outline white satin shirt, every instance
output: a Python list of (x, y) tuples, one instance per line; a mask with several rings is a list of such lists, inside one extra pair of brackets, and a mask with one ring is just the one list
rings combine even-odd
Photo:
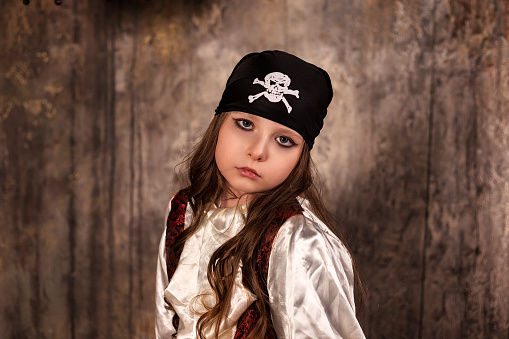
[[(351, 259), (348, 252), (340, 240), (315, 216), (305, 206), (303, 201), (304, 214), (289, 218), (281, 227), (274, 241), (270, 257), (267, 284), (272, 321), (278, 338), (365, 338), (355, 314), (353, 290), (353, 272)], [(205, 305), (212, 305), (216, 302), (206, 276), (207, 268), (212, 253), (225, 242), (237, 234), (243, 226), (244, 207), (234, 208), (215, 208), (208, 211), (207, 215), (199, 229), (185, 244), (176, 271), (168, 284), (165, 254), (165, 228), (160, 242), (156, 278), (156, 311), (155, 322), (156, 338), (169, 338), (176, 332), (171, 322), (175, 312), (180, 318), (177, 339), (196, 338), (196, 322), (205, 309)], [(239, 266), (231, 301), (230, 311), (221, 324), (219, 338), (234, 338), (237, 320), (256, 298), (242, 283), (242, 274)], [(189, 226), (192, 219), (192, 211), (189, 207), (186, 211), (185, 227)], [(167, 306), (165, 299), (172, 305)]]

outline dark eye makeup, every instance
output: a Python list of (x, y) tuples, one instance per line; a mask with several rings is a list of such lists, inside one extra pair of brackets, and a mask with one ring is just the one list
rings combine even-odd
[(279, 144), (284, 147), (291, 147), (296, 145), (296, 144), (290, 137), (284, 136), (280, 136), (276, 138), (276, 139)]
[[(247, 119), (243, 118), (233, 118), (237, 127), (242, 130), (245, 131), (251, 131), (254, 127), (254, 126), (253, 122)], [(289, 148), (294, 146), (297, 145), (292, 138), (283, 135), (276, 137), (276, 141), (281, 147), (285, 148)]]
[(253, 128), (253, 124), (250, 120), (244, 119), (234, 119), (236, 118), (232, 119), (235, 120), (237, 126), (242, 129), (245, 130), (250, 130)]

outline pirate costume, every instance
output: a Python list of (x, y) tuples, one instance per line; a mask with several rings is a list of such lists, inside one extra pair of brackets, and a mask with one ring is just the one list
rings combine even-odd
[[(271, 222), (266, 235), (255, 251), (256, 258), (255, 269), (257, 279), (268, 296), (272, 328), (264, 338), (365, 338), (355, 315), (353, 288), (354, 275), (350, 255), (340, 240), (308, 209), (307, 202), (301, 199), (299, 207), (281, 211)], [(171, 249), (175, 238), (192, 223), (193, 213), (188, 204), (187, 190), (183, 189), (175, 195), (170, 203), (166, 227), (160, 242), (156, 281), (156, 338), (196, 338), (196, 327), (199, 317), (217, 302), (207, 279), (207, 267), (213, 252), (243, 229), (246, 212), (246, 205), (228, 208), (213, 207), (208, 210), (200, 227), (186, 242), (179, 259), (175, 258)], [(311, 149), (322, 125), (332, 96), (332, 88), (329, 76), (325, 71), (290, 54), (278, 50), (247, 54), (236, 66), (228, 80), (216, 113), (239, 111), (257, 115), (284, 125), (298, 132)], [(257, 298), (242, 284), (242, 269), (238, 267), (228, 313), (220, 323), (219, 338), (246, 338), (259, 317), (253, 303)], [(208, 338), (213, 336), (212, 332), (204, 334)]]

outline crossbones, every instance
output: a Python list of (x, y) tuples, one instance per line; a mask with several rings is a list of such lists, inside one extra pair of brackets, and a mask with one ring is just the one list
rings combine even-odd
[(289, 113), (293, 110), (284, 96), (285, 94), (289, 94), (299, 98), (299, 90), (292, 90), (287, 87), (290, 85), (291, 79), (287, 75), (279, 72), (273, 72), (266, 75), (263, 82), (258, 79), (259, 78), (254, 79), (253, 84), (258, 84), (264, 86), (266, 90), (260, 93), (253, 95), (247, 96), (250, 103), (259, 98), (263, 95), (271, 102), (276, 102), (283, 101)]

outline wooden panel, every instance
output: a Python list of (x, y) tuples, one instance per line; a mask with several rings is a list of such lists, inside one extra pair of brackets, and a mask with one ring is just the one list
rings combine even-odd
[[(144, 2), (126, 4), (102, 1), (97, 5), (75, 2), (58, 7), (52, 4), (31, 3), (27, 8), (19, 3), (10, 6), (10, 28), (8, 62), (2, 63), (2, 74), (7, 74), (5, 85), (11, 92), (2, 92), (2, 152), (2, 171), (9, 185), (3, 185), (2, 211), (13, 211), (3, 215), (9, 228), (1, 230), (7, 243), (2, 248), (10, 256), (2, 262), (9, 278), (2, 279), (2, 291), (16, 291), (2, 309), (1, 331), (17, 338), (126, 337), (153, 337), (154, 272), (158, 241), (163, 228), (165, 205), (170, 196), (168, 178), (172, 169), (164, 156), (172, 152), (163, 147), (173, 147), (178, 125), (171, 124), (173, 112), (167, 107), (178, 107), (174, 88), (183, 77), (167, 77), (188, 59), (182, 40), (190, 18), (185, 6), (148, 5)], [(47, 36), (36, 30), (37, 25), (45, 28)]]
[(428, 233), (425, 251), (426, 257), (426, 272), (423, 323), (423, 337), (500, 338), (507, 338), (509, 321), (507, 312), (509, 289), (506, 280), (509, 267), (508, 252), (507, 212), (509, 205), (507, 194), (509, 152), (501, 145), (507, 142), (507, 134), (499, 133), (508, 129), (507, 98), (507, 34), (502, 25), (508, 13), (502, 2), (488, 2), (478, 1), (457, 3), (437, 2), (435, 40), (435, 59), (432, 108), (433, 126), (430, 168), (430, 191)]
[[(61, 160), (70, 157), (70, 133), (69, 112), (74, 108), (69, 91), (64, 91), (62, 86), (69, 87), (72, 80), (71, 67), (79, 48), (73, 44), (72, 22), (65, 18), (71, 14), (69, 9), (61, 10), (50, 4), (40, 3), (27, 9), (20, 3), (15, 6), (7, 6), (4, 2), (2, 18), (10, 34), (3, 35), (2, 48), (3, 53), (1, 66), (2, 82), (1, 128), (2, 186), (1, 202), (2, 218), (2, 277), (2, 324), (0, 328), (4, 337), (32, 338), (49, 336), (64, 337), (68, 335), (72, 317), (68, 310), (71, 280), (69, 250), (71, 245), (68, 222), (70, 184), (73, 180), (69, 170), (69, 162)], [(72, 33), (58, 36), (55, 31)]]

